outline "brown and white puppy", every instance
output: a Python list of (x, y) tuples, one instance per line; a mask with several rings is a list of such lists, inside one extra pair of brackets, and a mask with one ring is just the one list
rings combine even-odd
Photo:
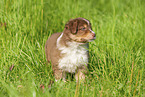
[(65, 79), (66, 73), (75, 73), (75, 77), (77, 81), (80, 79), (85, 79), (85, 73), (87, 73), (87, 69), (88, 59), (89, 58), (88, 53), (88, 46), (89, 48), (88, 42), (90, 42), (96, 38), (94, 33), (91, 28), (91, 25), (89, 21), (83, 18), (77, 18), (75, 19), (71, 19), (65, 26), (65, 28), (63, 32), (57, 33), (52, 34), (52, 36), (48, 38), (48, 39), (45, 46), (45, 50), (47, 61), (49, 62), (51, 61), (53, 71), (55, 78), (56, 81), (60, 79), (66, 80)]

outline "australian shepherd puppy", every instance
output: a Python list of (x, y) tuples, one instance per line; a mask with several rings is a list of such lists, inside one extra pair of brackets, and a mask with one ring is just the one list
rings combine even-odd
[(61, 79), (65, 80), (66, 74), (67, 73), (71, 73), (75, 74), (76, 81), (80, 80), (85, 79), (85, 74), (87, 73), (88, 61), (89, 57), (88, 52), (89, 45), (88, 42), (90, 42), (96, 38), (95, 35), (96, 34), (92, 31), (90, 22), (87, 19), (81, 18), (70, 19), (66, 24), (63, 32), (55, 33), (50, 36), (52, 37), (49, 37), (46, 43), (45, 48), (46, 57), (48, 62), (51, 62), (53, 71), (55, 78), (56, 81)]

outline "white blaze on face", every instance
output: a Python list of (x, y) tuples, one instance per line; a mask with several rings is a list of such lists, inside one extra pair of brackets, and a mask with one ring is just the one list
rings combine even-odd
[(81, 18), (85, 21), (86, 21), (89, 26), (90, 22), (87, 20), (83, 18)]

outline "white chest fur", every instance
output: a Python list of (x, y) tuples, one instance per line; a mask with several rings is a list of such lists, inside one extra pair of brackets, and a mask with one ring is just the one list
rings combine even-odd
[(71, 73), (75, 73), (75, 72), (78, 66), (79, 67), (83, 65), (87, 65), (88, 61), (87, 48), (88, 50), (87, 44), (80, 44), (76, 42), (71, 42), (67, 43), (68, 45), (68, 47), (62, 46), (59, 44), (59, 39), (60, 41), (61, 36), (60, 36), (57, 41), (57, 46), (60, 51), (61, 49), (61, 53), (65, 55), (60, 59), (59, 60), (59, 65), (58, 63), (59, 68), (63, 70)]

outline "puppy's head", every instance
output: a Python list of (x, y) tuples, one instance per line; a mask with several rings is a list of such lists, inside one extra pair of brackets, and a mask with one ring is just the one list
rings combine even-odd
[(86, 43), (91, 41), (95, 39), (96, 37), (94, 36), (96, 36), (94, 32), (92, 31), (91, 24), (89, 21), (83, 18), (78, 18), (74, 19), (71, 19), (65, 26), (65, 28), (64, 33), (67, 34), (68, 37), (73, 41), (81, 43)]

